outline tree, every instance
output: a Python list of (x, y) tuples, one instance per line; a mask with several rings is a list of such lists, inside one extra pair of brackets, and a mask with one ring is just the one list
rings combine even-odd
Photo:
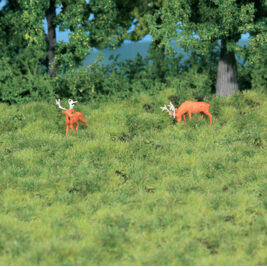
[[(257, 20), (262, 20), (264, 15), (262, 11), (264, 7), (264, 0), (257, 0), (253, 1), (247, 0), (228, 0), (224, 1), (216, 0), (190, 0), (192, 1), (182, 0), (178, 1), (174, 0), (165, 1), (162, 8), (152, 16), (147, 16), (147, 20), (151, 25), (151, 32), (153, 37), (162, 40), (162, 44), (169, 44), (170, 40), (175, 39), (181, 47), (187, 50), (192, 48), (201, 55), (206, 55), (215, 48), (219, 44), (220, 51), (217, 70), (216, 93), (221, 96), (232, 94), (238, 90), (237, 70), (236, 66), (235, 51), (237, 48), (237, 41), (241, 38), (241, 34), (248, 32), (247, 26), (254, 27)], [(163, 23), (158, 26), (157, 21), (160, 17)]]
[[(33, 11), (34, 6), (29, 7), (29, 6), (25, 0), (25, 5), (20, 1), (15, 0), (11, 1), (6, 1), (6, 4), (0, 12), (0, 58), (5, 64), (9, 64), (22, 74), (26, 74), (30, 72), (32, 74), (36, 73), (39, 64), (45, 64), (46, 50), (46, 44), (43, 33), (43, 22), (40, 23), (38, 17), (41, 9)], [(8, 77), (8, 73), (3, 73), (3, 77)], [(35, 17), (30, 15), (35, 12)], [(22, 10), (26, 10), (23, 13)]]
[(266, 25), (259, 25), (260, 27), (259, 31), (257, 31), (257, 33), (251, 35), (251, 40), (249, 44), (248, 51), (248, 58), (245, 66), (247, 67), (249, 72), (250, 71), (252, 88), (256, 89), (257, 88), (264, 88), (264, 90), (266, 90), (267, 80), (266, 65), (267, 67), (267, 42)]
[[(129, 39), (135, 41), (142, 39), (147, 34), (151, 33), (150, 25), (146, 19), (146, 16), (150, 15), (152, 16), (162, 8), (164, 0), (145, 0), (136, 2), (133, 10), (131, 14), (132, 14), (134, 19), (133, 23), (135, 27), (133, 31), (129, 33)], [(149, 55), (148, 59), (152, 61), (152, 66), (151, 66), (153, 78), (158, 79), (162, 82), (164, 82), (167, 71), (167, 65), (165, 53), (165, 45), (161, 44), (161, 38), (153, 38), (149, 51), (150, 55)], [(156, 25), (161, 25), (162, 21), (161, 17), (157, 17), (155, 21)]]
[[(92, 51), (92, 47), (99, 45), (103, 47), (116, 47), (122, 42), (128, 28), (130, 27), (129, 20), (122, 20), (122, 14), (118, 11), (116, 0), (77, 0), (73, 1), (69, 0), (35, 0), (31, 1), (25, 0), (7, 0), (6, 4), (0, 14), (1, 23), (0, 28), (1, 43), (5, 46), (0, 48), (0, 54), (7, 53), (15, 59), (18, 54), (29, 48), (35, 51), (45, 51), (45, 56), (47, 60), (44, 60), (44, 55), (40, 56), (40, 63), (45, 64), (50, 77), (56, 76), (57, 71), (63, 71), (80, 65), (83, 59)], [(56, 27), (61, 31), (70, 31), (69, 36), (69, 42), (56, 42)], [(45, 18), (48, 26), (48, 33), (45, 32), (43, 24)]]
[(50, 0), (49, 3), (49, 5), (45, 12), (46, 19), (48, 27), (48, 34), (46, 35), (47, 39), (48, 47), (48, 60), (49, 68), (48, 66), (49, 71), (49, 75), (52, 77), (56, 76), (56, 69), (54, 60), (55, 58), (56, 35), (56, 1), (54, 0)]
[(255, 15), (255, 20), (248, 24), (246, 28), (250, 35), (250, 41), (248, 46), (246, 58), (245, 66), (251, 78), (251, 84), (253, 89), (260, 88), (266, 88), (267, 80), (266, 66), (267, 64), (267, 26), (266, 22), (267, 16), (267, 1), (261, 7), (257, 9), (257, 13)]
[[(126, 40), (138, 41), (145, 37), (146, 35), (150, 33), (150, 26), (145, 18), (148, 14), (152, 15), (162, 7), (164, 0), (134, 0), (136, 1), (128, 0), (113, 0), (116, 6), (117, 12), (117, 17), (116, 19), (118, 27), (126, 30), (121, 36), (121, 41)], [(166, 69), (165, 54), (165, 47), (161, 45), (161, 39), (154, 39), (150, 47), (150, 54), (148, 60), (152, 60), (152, 72), (153, 78), (163, 81), (165, 80)], [(99, 43), (93, 42), (92, 45), (103, 49), (103, 42), (97, 42)], [(161, 20), (160, 17), (157, 21), (158, 24), (161, 24)]]

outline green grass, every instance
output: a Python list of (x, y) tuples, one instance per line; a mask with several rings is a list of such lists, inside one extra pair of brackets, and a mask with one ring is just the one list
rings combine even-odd
[(213, 116), (213, 125), (209, 125), (208, 118), (201, 120), (200, 114), (193, 114), (191, 121), (175, 123), (159, 109), (176, 92), (170, 89), (155, 96), (141, 95), (117, 102), (77, 104), (75, 109), (83, 112), (89, 128), (81, 126), (77, 136), (71, 132), (65, 137), (65, 118), (53, 103), (33, 103), (9, 106), (0, 103), (0, 265), (266, 265), (266, 136), (267, 97), (262, 93), (249, 91), (225, 98), (210, 96), (204, 100), (211, 104), (210, 111)]

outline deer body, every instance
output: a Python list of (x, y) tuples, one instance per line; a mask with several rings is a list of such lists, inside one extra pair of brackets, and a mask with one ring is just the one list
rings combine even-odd
[(210, 105), (204, 102), (186, 101), (185, 102), (181, 104), (179, 108), (175, 108), (171, 101), (169, 105), (170, 111), (165, 104), (164, 107), (161, 107), (162, 111), (167, 111), (171, 117), (176, 118), (178, 122), (181, 122), (183, 116), (184, 121), (186, 121), (185, 116), (188, 112), (189, 118), (190, 120), (191, 118), (191, 114), (194, 113), (201, 113), (201, 118), (203, 118), (205, 113), (209, 118), (210, 122), (211, 125), (212, 123), (212, 116), (209, 112), (209, 107)]
[(87, 127), (87, 124), (85, 120), (83, 118), (83, 113), (79, 112), (75, 112), (72, 108), (74, 107), (74, 103), (78, 102), (76, 100), (76, 102), (70, 99), (69, 100), (69, 109), (62, 108), (60, 105), (60, 100), (56, 100), (56, 106), (57, 104), (59, 108), (63, 110), (62, 113), (66, 115), (66, 136), (68, 136), (68, 132), (69, 128), (74, 132), (73, 124), (76, 124), (76, 133), (78, 132), (79, 124), (78, 122), (80, 121), (84, 123)]
[(205, 113), (209, 118), (210, 122), (211, 125), (212, 123), (212, 116), (209, 112), (209, 107), (210, 105), (204, 102), (184, 101), (186, 102), (182, 103), (178, 109), (176, 109), (176, 118), (178, 122), (181, 122), (181, 117), (182, 115), (185, 121), (185, 114), (188, 113), (189, 117), (190, 120), (191, 118), (191, 114), (194, 113), (201, 113), (201, 117), (203, 118)]
[(83, 118), (83, 113), (79, 112), (74, 112), (74, 110), (68, 110), (64, 111), (63, 109), (62, 113), (66, 115), (66, 136), (68, 136), (68, 132), (69, 128), (74, 132), (73, 124), (76, 124), (76, 132), (78, 132), (79, 124), (78, 122), (80, 121), (84, 123), (87, 126), (86, 120), (85, 122)]

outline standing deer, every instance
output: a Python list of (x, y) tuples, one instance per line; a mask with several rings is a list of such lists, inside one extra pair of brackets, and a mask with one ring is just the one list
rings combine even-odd
[(68, 101), (69, 105), (69, 109), (68, 109), (61, 107), (60, 103), (60, 99), (58, 99), (57, 101), (56, 99), (56, 104), (59, 108), (63, 110), (62, 113), (66, 115), (66, 136), (68, 136), (68, 131), (70, 127), (73, 132), (74, 132), (73, 124), (76, 124), (76, 134), (78, 131), (79, 125), (78, 121), (80, 121), (84, 123), (87, 126), (86, 120), (85, 122), (83, 118), (83, 113), (79, 112), (75, 112), (73, 109), (75, 103), (77, 103), (77, 101), (74, 101), (70, 99)]
[(169, 110), (165, 104), (164, 107), (160, 107), (162, 111), (167, 111), (171, 117), (176, 118), (178, 122), (181, 122), (182, 118), (181, 119), (182, 115), (185, 122), (186, 121), (185, 117), (186, 116), (184, 115), (188, 113), (189, 117), (190, 120), (191, 118), (191, 114), (194, 113), (201, 113), (201, 118), (203, 118), (205, 113), (209, 118), (210, 122), (211, 125), (212, 123), (212, 116), (209, 112), (209, 107), (210, 105), (204, 102), (185, 101), (185, 102), (181, 104), (179, 108), (175, 108), (173, 104), (170, 102), (169, 106), (168, 104)]

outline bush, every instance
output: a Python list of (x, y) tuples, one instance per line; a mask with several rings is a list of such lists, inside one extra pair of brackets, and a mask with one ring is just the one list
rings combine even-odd
[(31, 101), (35, 101), (43, 99), (50, 99), (54, 97), (54, 93), (51, 81), (48, 75), (40, 75), (36, 76), (28, 75), (19, 75), (15, 77), (9, 77), (6, 82), (1, 84), (1, 92), (0, 96), (2, 101), (10, 103), (23, 103)]
[(0, 61), (0, 101), (11, 103), (19, 103), (39, 100), (52, 98), (54, 95), (53, 85), (50, 78), (46, 73), (46, 69), (39, 67), (39, 58), (43, 55), (35, 55), (34, 51), (30, 50), (25, 50), (22, 54), (18, 55), (16, 59), (12, 59), (6, 56), (3, 56)]
[(199, 73), (193, 69), (191, 69), (187, 72), (185, 72), (179, 77), (169, 77), (167, 80), (169, 87), (176, 89), (176, 95), (179, 99), (181, 103), (189, 99), (192, 100), (202, 100), (205, 96), (211, 94), (212, 82), (208, 73)]
[(80, 101), (89, 101), (96, 98), (104, 98), (108, 97), (112, 95), (120, 95), (124, 96), (129, 90), (129, 85), (126, 77), (123, 77), (121, 73), (115, 69), (113, 69), (109, 66), (98, 65), (94, 65), (87, 68), (80, 68), (74, 71), (73, 70), (68, 72), (63, 76), (59, 76), (54, 79), (55, 93), (57, 97), (70, 97), (76, 99)]
[(80, 68), (66, 72), (64, 76), (59, 76), (54, 79), (54, 86), (56, 97), (71, 97), (80, 101), (89, 101), (93, 99), (100, 98), (105, 99), (114, 96), (121, 98), (127, 97), (131, 94), (143, 92), (148, 92), (153, 93), (158, 92), (166, 86), (159, 81), (152, 78), (149, 68), (146, 63), (139, 54), (135, 60), (127, 60), (124, 62), (118, 62), (116, 57), (111, 65), (104, 65), (95, 63), (85, 68)]

